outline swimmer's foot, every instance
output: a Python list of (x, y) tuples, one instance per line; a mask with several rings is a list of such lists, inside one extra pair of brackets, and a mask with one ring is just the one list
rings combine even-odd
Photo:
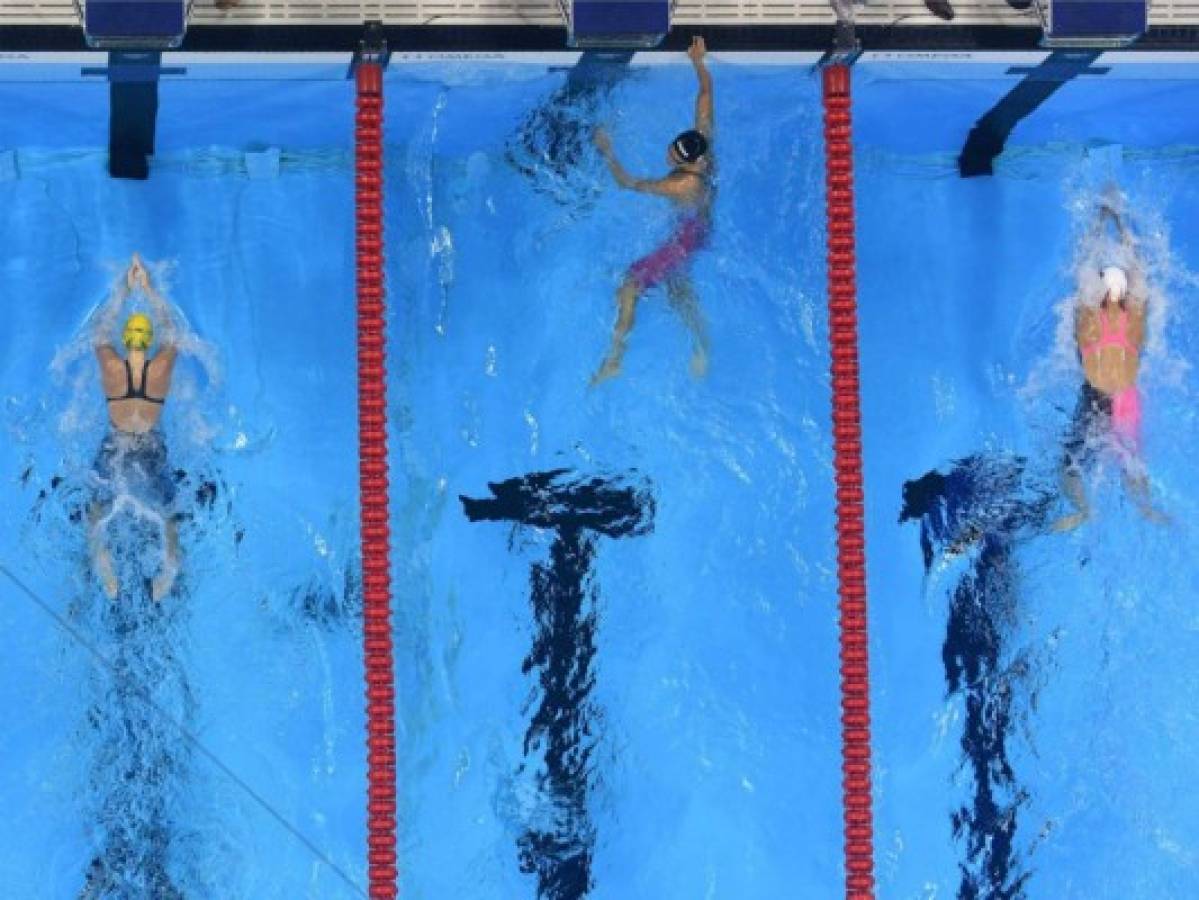
[(1156, 508), (1151, 501), (1151, 493), (1148, 479), (1143, 474), (1128, 478), (1126, 487), (1128, 495), (1140, 513), (1147, 521), (1160, 525), (1173, 525), (1173, 519), (1165, 513)]
[(621, 369), (621, 361), (617, 358), (608, 357), (604, 362), (599, 369), (592, 377), (590, 381), (591, 386), (595, 386), (618, 375)]
[(698, 379), (702, 378), (707, 374), (708, 368), (708, 358), (706, 350), (702, 347), (697, 347), (694, 351), (691, 357), (689, 369), (692, 376)]
[(1139, 506), (1139, 510), (1141, 514), (1147, 521), (1160, 525), (1172, 525), (1174, 521), (1169, 515), (1148, 504)]
[(104, 592), (109, 600), (116, 600), (119, 594), (120, 588), (119, 582), (114, 572), (111, 559), (106, 552), (101, 552), (94, 561), (94, 569)]
[(160, 601), (170, 593), (174, 585), (178, 572), (177, 564), (165, 561), (162, 570), (153, 579), (151, 583), (151, 596), (154, 601)]
[(1074, 514), (1066, 516), (1053, 523), (1051, 530), (1058, 532), (1068, 532), (1074, 530), (1087, 518), (1087, 514), (1083, 512), (1079, 512)]

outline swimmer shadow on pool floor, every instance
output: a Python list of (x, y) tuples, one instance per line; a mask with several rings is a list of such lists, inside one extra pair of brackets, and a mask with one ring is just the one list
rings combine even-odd
[(976, 454), (904, 483), (900, 523), (919, 520), (921, 554), (926, 575), (956, 559), (961, 563), (945, 592), (948, 608), (942, 653), (947, 697), (959, 696), (962, 704), (961, 767), (971, 775), (972, 793), (950, 816), (950, 832), (962, 845), (958, 898), (1023, 899), (1031, 872), (1016, 845), (1019, 814), (1030, 798), (1009, 761), (1008, 741), (1022, 719), (1021, 703), (1035, 703), (1035, 662), (1026, 652), (1013, 650), (1011, 638), (1020, 613), (1022, 577), (1016, 549), (1021, 542), (1045, 534), (1046, 523), (1059, 498), (1055, 487), (1027, 472), (1026, 460), (1013, 456)]

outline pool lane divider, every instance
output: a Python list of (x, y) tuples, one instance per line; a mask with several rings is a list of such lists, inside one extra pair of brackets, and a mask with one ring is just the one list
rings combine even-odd
[(874, 900), (874, 883), (869, 670), (858, 346), (850, 66), (834, 63), (822, 68), (825, 137), (829, 320), (839, 599), (845, 893), (848, 900)]
[(364, 656), (366, 686), (368, 809), (368, 863), (369, 895), (372, 900), (392, 900), (398, 895), (395, 704), (391, 615), (390, 549), (386, 417), (385, 314), (382, 195), (383, 53), (364, 54), (355, 71), (357, 98), (355, 142), (356, 261), (359, 399), (359, 450)]

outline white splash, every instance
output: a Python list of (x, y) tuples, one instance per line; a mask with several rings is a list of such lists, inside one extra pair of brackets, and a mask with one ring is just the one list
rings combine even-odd
[[(104, 262), (105, 269), (114, 273), (106, 297), (92, 306), (66, 344), (58, 347), (50, 363), (49, 370), (53, 383), (66, 389), (67, 403), (58, 416), (58, 432), (65, 436), (93, 430), (99, 426), (103, 418), (98, 372), (94, 358), (94, 347), (98, 339), (118, 344), (117, 334), (98, 334), (96, 316), (123, 291), (124, 268), (127, 262)], [(171, 394), (174, 407), (180, 411), (179, 419), (186, 425), (184, 432), (194, 444), (208, 445), (218, 430), (201, 411), (201, 397), (221, 384), (222, 374), (215, 348), (203, 340), (193, 331), (183, 311), (169, 299), (171, 292), (170, 277), (177, 265), (174, 260), (146, 264), (154, 283), (170, 309), (173, 320), (170, 338), (177, 348), (180, 363), (192, 359), (198, 366), (176, 365)], [(116, 319), (118, 323), (133, 312), (145, 310), (145, 303), (135, 291), (119, 303)], [(202, 377), (206, 387), (202, 392), (197, 375)]]
[[(1130, 197), (1112, 182), (1098, 189), (1093, 178), (1083, 172), (1067, 188), (1067, 211), (1071, 217), (1076, 241), (1069, 272), (1075, 288), (1054, 305), (1055, 327), (1053, 349), (1035, 366), (1020, 391), (1021, 400), (1031, 406), (1049, 389), (1077, 381), (1080, 376), (1075, 335), (1075, 317), (1079, 307), (1097, 304), (1105, 293), (1099, 273), (1104, 266), (1117, 265), (1129, 272), (1130, 292), (1147, 299), (1147, 336), (1142, 368), (1143, 378), (1176, 388), (1181, 385), (1190, 364), (1170, 351), (1167, 339), (1167, 326), (1176, 312), (1172, 299), (1199, 286), (1199, 280), (1187, 270), (1171, 251), (1169, 230), (1159, 206), (1146, 196)], [(1098, 227), (1100, 206), (1107, 205), (1120, 217), (1132, 240), (1125, 244), (1114, 227)]]

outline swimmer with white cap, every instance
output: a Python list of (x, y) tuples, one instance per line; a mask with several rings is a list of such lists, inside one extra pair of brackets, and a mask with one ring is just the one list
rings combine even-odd
[[(1071, 530), (1088, 518), (1090, 511), (1082, 476), (1101, 448), (1113, 451), (1121, 466), (1125, 484), (1129, 495), (1147, 518), (1160, 521), (1165, 517), (1150, 505), (1148, 480), (1142, 463), (1140, 439), (1141, 403), (1137, 382), (1140, 360), (1146, 337), (1146, 298), (1131, 292), (1128, 271), (1111, 263), (1101, 269), (1102, 292), (1097, 305), (1079, 304), (1075, 316), (1075, 335), (1084, 376), (1063, 461), (1062, 489), (1076, 510), (1054, 523), (1055, 531)], [(1135, 262), (1132, 237), (1115, 211), (1105, 204), (1100, 210), (1100, 226), (1108, 217), (1119, 231), (1126, 255)]]

